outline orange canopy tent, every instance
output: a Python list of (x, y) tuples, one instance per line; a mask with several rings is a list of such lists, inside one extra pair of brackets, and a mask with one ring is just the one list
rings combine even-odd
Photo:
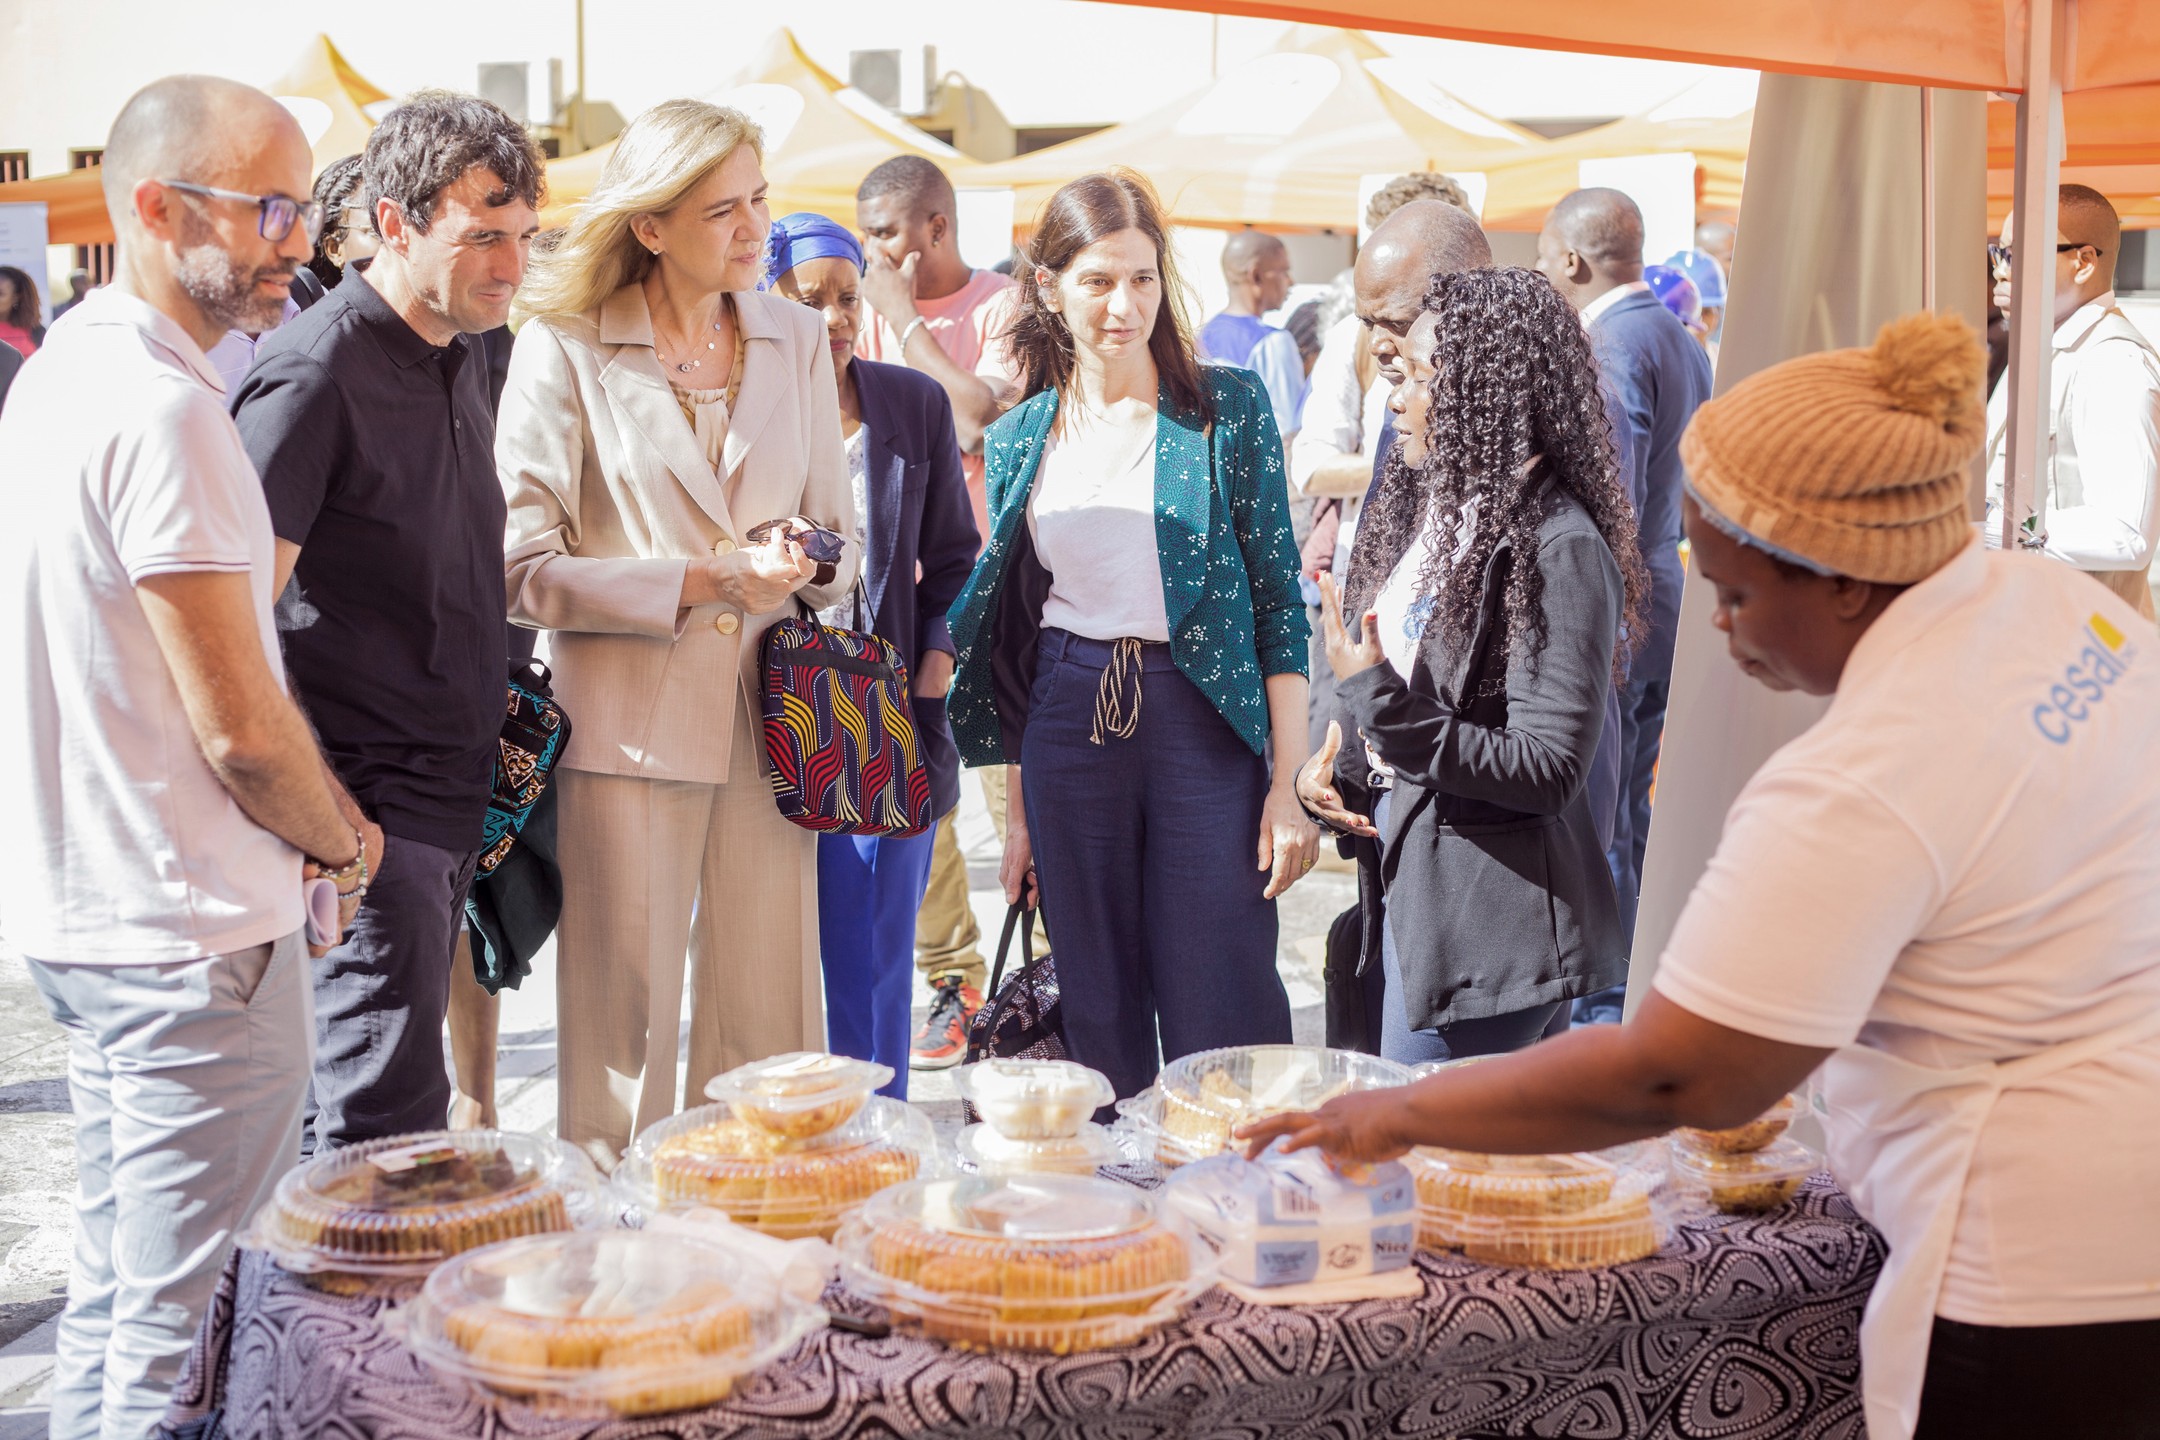
[[(2110, 196), (2128, 228), (2160, 228), (2160, 85), (2140, 85), (2072, 92), (2064, 96), (2064, 150), (2061, 180), (2086, 184)], [(1998, 223), (2010, 208), (2015, 150), (2016, 107), (1999, 99), (1988, 106), (1989, 213), (1991, 222)]]
[[(288, 107), (309, 137), (316, 171), (337, 159), (361, 150), (381, 108), (391, 101), (390, 95), (359, 75), (326, 35), (313, 35), (285, 74), (264, 88)], [(110, 244), (116, 238), (103, 200), (101, 169), (91, 166), (57, 175), (0, 185), (0, 203), (42, 202), (48, 205), (48, 239), (53, 244), (82, 245)]]
[[(834, 77), (808, 57), (790, 31), (781, 28), (769, 36), (755, 58), (707, 99), (744, 110), (765, 134), (764, 164), (772, 213), (777, 216), (801, 209), (821, 212), (851, 222), (855, 191), (864, 174), (881, 162), (902, 154), (920, 155), (955, 173), (969, 165), (966, 156), (909, 124)], [(565, 224), (574, 205), (590, 194), (615, 146), (610, 143), (548, 165), (549, 194), (542, 224)]]
[(1222, 227), (1316, 228), (1356, 226), (1362, 177), (1375, 174), (1427, 170), (1480, 172), (1537, 153), (1547, 144), (1536, 135), (1469, 107), (1357, 30), (1299, 26), (1273, 48), (1145, 115), (1091, 135), (968, 172), (965, 184), (1014, 188), (1016, 214), (1031, 217), (1060, 185), (1092, 171), (1128, 164), (1148, 174), (1179, 224)]

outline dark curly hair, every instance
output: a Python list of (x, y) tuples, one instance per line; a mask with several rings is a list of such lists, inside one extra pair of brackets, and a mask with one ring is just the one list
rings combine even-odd
[[(1448, 547), (1424, 561), (1419, 591), (1440, 597), (1433, 623), (1462, 645), (1476, 632), (1488, 561), (1504, 536), (1518, 558), (1536, 554), (1539, 529), (1564, 492), (1585, 507), (1622, 573), (1624, 647), (1615, 647), (1616, 676), (1643, 635), (1649, 583), (1588, 336), (1577, 314), (1541, 274), (1517, 267), (1490, 267), (1436, 275), (1422, 305), (1438, 317), (1425, 461), (1413, 470), (1398, 447), (1390, 457), (1377, 495), (1359, 524), (1348, 577), (1345, 615), (1363, 615), (1427, 523), (1453, 536), (1467, 504), (1475, 507), (1475, 529), (1464, 554), (1450, 560)], [(1541, 570), (1518, 560), (1506, 572), (1501, 646), (1528, 643), (1533, 662), (1547, 635)]]

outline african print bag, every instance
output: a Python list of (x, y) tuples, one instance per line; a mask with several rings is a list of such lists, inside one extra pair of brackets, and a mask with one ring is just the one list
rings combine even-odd
[(931, 787), (915, 729), (907, 668), (890, 643), (867, 631), (825, 625), (798, 600), (799, 613), (768, 630), (763, 647), (763, 726), (770, 781), (780, 813), (794, 824), (819, 833), (901, 837), (922, 834), (931, 824)]
[(550, 669), (538, 660), (511, 660), (506, 691), (506, 715), (501, 731), (476, 876), (490, 875), (511, 851), (546, 789), (571, 732), (570, 720), (552, 696)]

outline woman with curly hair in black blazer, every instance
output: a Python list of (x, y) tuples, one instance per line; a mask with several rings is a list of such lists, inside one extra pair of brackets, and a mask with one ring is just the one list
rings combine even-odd
[(1584, 788), (1626, 635), (1637, 634), (1648, 584), (1587, 335), (1565, 300), (1534, 271), (1495, 267), (1436, 276), (1404, 347), (1405, 377), (1389, 400), (1401, 439), (1359, 530), (1343, 596), (1324, 578), (1324, 624), (1340, 719), (1299, 778), (1300, 798), (1321, 823), (1356, 837), (1364, 924), (1363, 966), (1382, 965), (1386, 982), (1379, 1021), (1382, 1054), (1412, 1062), (1516, 1050), (1542, 1035), (1569, 1001), (1622, 980), (1628, 947)]

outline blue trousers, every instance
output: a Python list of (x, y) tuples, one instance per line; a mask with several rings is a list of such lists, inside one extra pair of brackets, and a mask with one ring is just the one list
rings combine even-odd
[(835, 1053), (891, 1066), (896, 1075), (880, 1093), (905, 1100), (909, 1067), (915, 921), (928, 881), (934, 849), (935, 828), (919, 836), (900, 838), (821, 835), (818, 839), (818, 907), (829, 1048)]
[[(1607, 856), (1618, 898), (1622, 925), (1631, 942), (1638, 912), (1641, 881), (1651, 820), (1652, 792), (1661, 750), (1662, 732), (1669, 701), (1670, 671), (1664, 674), (1632, 676), (1620, 695), (1623, 747), (1619, 812)], [(1621, 985), (1577, 1001), (1575, 1016), (1578, 1023), (1618, 1023), (1627, 988)]]
[(1290, 1042), (1291, 1007), (1276, 968), (1278, 925), (1275, 903), (1263, 897), (1267, 877), (1256, 868), (1260, 817), (1269, 783), (1267, 765), (1176, 667), (1165, 644), (1143, 648), (1138, 725), (1131, 737), (1092, 742), (1097, 696), (1113, 647), (1051, 628), (1043, 633), (1022, 756), (1023, 797), (1045, 916), (1053, 927), (1066, 1044), (1071, 1057), (1104, 1073), (1124, 1098), (1152, 1084), (1162, 1061), (1218, 1046)]

